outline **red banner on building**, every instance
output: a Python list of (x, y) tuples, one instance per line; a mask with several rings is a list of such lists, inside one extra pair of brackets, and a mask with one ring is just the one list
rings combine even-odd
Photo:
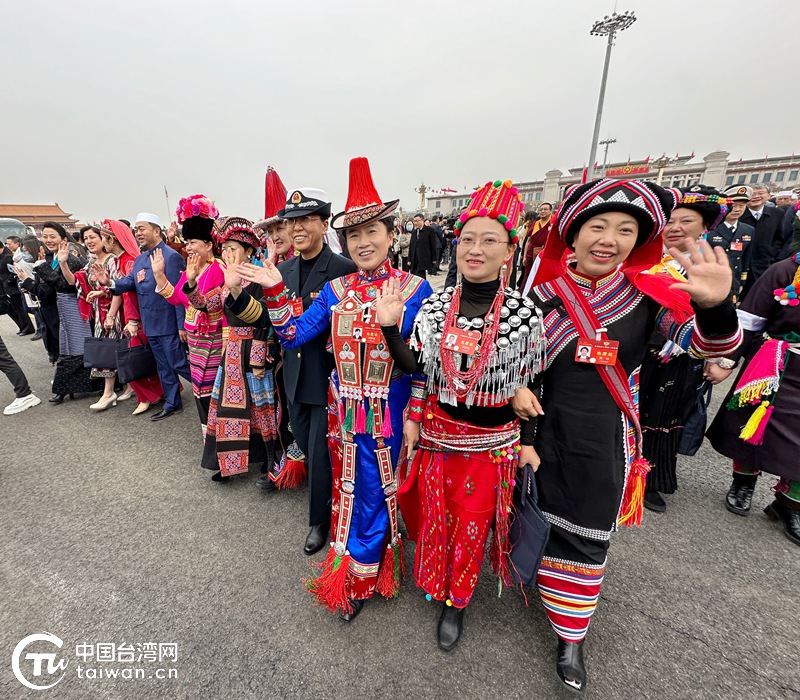
[(650, 170), (649, 165), (626, 165), (626, 166), (614, 168), (608, 168), (606, 171), (606, 177), (615, 177), (647, 174)]

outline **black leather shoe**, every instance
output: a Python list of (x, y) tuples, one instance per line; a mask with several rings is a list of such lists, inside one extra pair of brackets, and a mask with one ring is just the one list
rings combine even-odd
[(255, 483), (257, 487), (263, 491), (267, 492), (271, 492), (276, 490), (277, 488), (274, 482), (270, 477), (269, 474), (265, 474), (257, 479)]
[(182, 413), (183, 409), (181, 408), (175, 409), (163, 409), (155, 414), (151, 416), (150, 421), (160, 421), (169, 417), (174, 414)]
[(221, 472), (221, 471), (214, 473), (211, 478), (212, 481), (219, 482), (226, 482), (230, 480), (230, 476), (223, 476)]
[(645, 491), (644, 496), (644, 507), (651, 511), (662, 513), (666, 511), (666, 503), (658, 491)]
[(32, 341), (42, 340), (42, 336), (40, 333), (36, 332), (30, 339)]
[(765, 514), (772, 519), (778, 521), (782, 521), (785, 528), (785, 533), (788, 539), (797, 545), (800, 545), (800, 511), (792, 510), (788, 508), (778, 500), (776, 499), (764, 509)]
[(304, 553), (307, 555), (311, 555), (319, 551), (324, 547), (328, 540), (329, 527), (328, 523), (321, 524), (312, 526), (305, 542), (304, 549)]
[(556, 671), (559, 678), (566, 687), (577, 692), (584, 692), (586, 685), (587, 677), (583, 655), (583, 642), (567, 642), (559, 639), (557, 656)]
[(35, 330), (24, 330), (26, 331), (21, 331), (16, 334), (22, 337), (30, 335), (35, 334)]
[(726, 501), (725, 505), (727, 510), (735, 514), (742, 516), (747, 516), (750, 512), (755, 486), (755, 481), (748, 480), (747, 483), (735, 477), (726, 496)]
[(64, 394), (55, 394), (47, 400), (50, 404), (57, 405), (62, 404), (64, 400), (65, 396)]
[(353, 610), (352, 613), (340, 612), (339, 615), (340, 619), (346, 622), (350, 622), (356, 618), (363, 608), (365, 601), (363, 600), (351, 600), (350, 602)]
[(437, 629), (437, 641), (440, 648), (445, 651), (449, 651), (453, 649), (457, 643), (463, 630), (463, 618), (465, 608), (457, 608), (454, 606), (449, 606), (445, 604), (440, 617)]

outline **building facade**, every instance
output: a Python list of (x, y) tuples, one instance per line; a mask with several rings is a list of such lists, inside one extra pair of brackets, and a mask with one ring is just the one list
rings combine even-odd
[[(800, 187), (800, 158), (795, 155), (760, 159), (731, 161), (729, 152), (716, 150), (697, 161), (694, 155), (623, 162), (606, 164), (605, 175), (611, 177), (654, 181), (668, 187), (689, 187), (700, 183), (719, 188), (723, 188), (734, 184), (765, 185), (772, 191), (787, 190)], [(515, 183), (528, 210), (534, 209), (542, 202), (557, 203), (561, 201), (567, 188), (581, 182), (583, 175), (583, 167), (571, 169), (566, 173), (556, 169), (546, 172), (544, 179)], [(426, 199), (428, 215), (451, 216), (460, 212), (469, 202), (471, 191), (459, 191), (430, 189)], [(602, 174), (599, 166), (594, 173), (597, 178)]]
[(51, 205), (18, 205), (12, 204), (8, 205), (0, 204), (0, 218), (15, 219), (39, 232), (43, 223), (50, 221), (61, 224), (68, 231), (74, 231), (77, 227), (77, 222), (71, 215), (62, 210), (58, 203)]

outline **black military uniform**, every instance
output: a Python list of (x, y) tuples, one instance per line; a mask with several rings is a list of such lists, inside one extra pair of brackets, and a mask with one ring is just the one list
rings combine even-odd
[[(334, 365), (333, 357), (326, 349), (329, 333), (323, 333), (299, 348), (283, 350), (284, 380), (291, 426), (295, 440), (306, 457), (309, 476), (309, 524), (312, 529), (306, 542), (305, 553), (312, 554), (326, 544), (331, 515), (332, 485), (332, 471), (327, 440), (327, 413), (329, 378)], [(310, 261), (297, 256), (277, 265), (290, 296), (302, 299), (305, 312), (327, 282), (355, 271), (357, 267), (352, 261), (336, 254), (325, 244), (319, 254)], [(322, 200), (323, 191), (303, 189), (290, 192), (286, 208), (277, 214), (282, 218), (290, 218), (314, 214), (326, 219), (330, 216), (331, 204)], [(255, 300), (244, 290), (236, 300), (229, 296), (226, 304), (234, 314), (256, 327), (269, 324), (269, 315), (264, 303)]]

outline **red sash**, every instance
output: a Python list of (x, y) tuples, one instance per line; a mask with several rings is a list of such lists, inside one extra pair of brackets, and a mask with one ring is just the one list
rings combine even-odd
[[(642, 456), (642, 434), (638, 411), (631, 393), (627, 375), (619, 360), (613, 365), (595, 365), (605, 385), (618, 407), (627, 417), (636, 432), (636, 445), (635, 454), (628, 474), (621, 508), (618, 519), (619, 524), (640, 525), (642, 516), (644, 488), (644, 482), (650, 466)], [(588, 301), (575, 282), (565, 274), (558, 277), (551, 282), (564, 303), (564, 307), (581, 337), (596, 338), (597, 330), (602, 327)]]

